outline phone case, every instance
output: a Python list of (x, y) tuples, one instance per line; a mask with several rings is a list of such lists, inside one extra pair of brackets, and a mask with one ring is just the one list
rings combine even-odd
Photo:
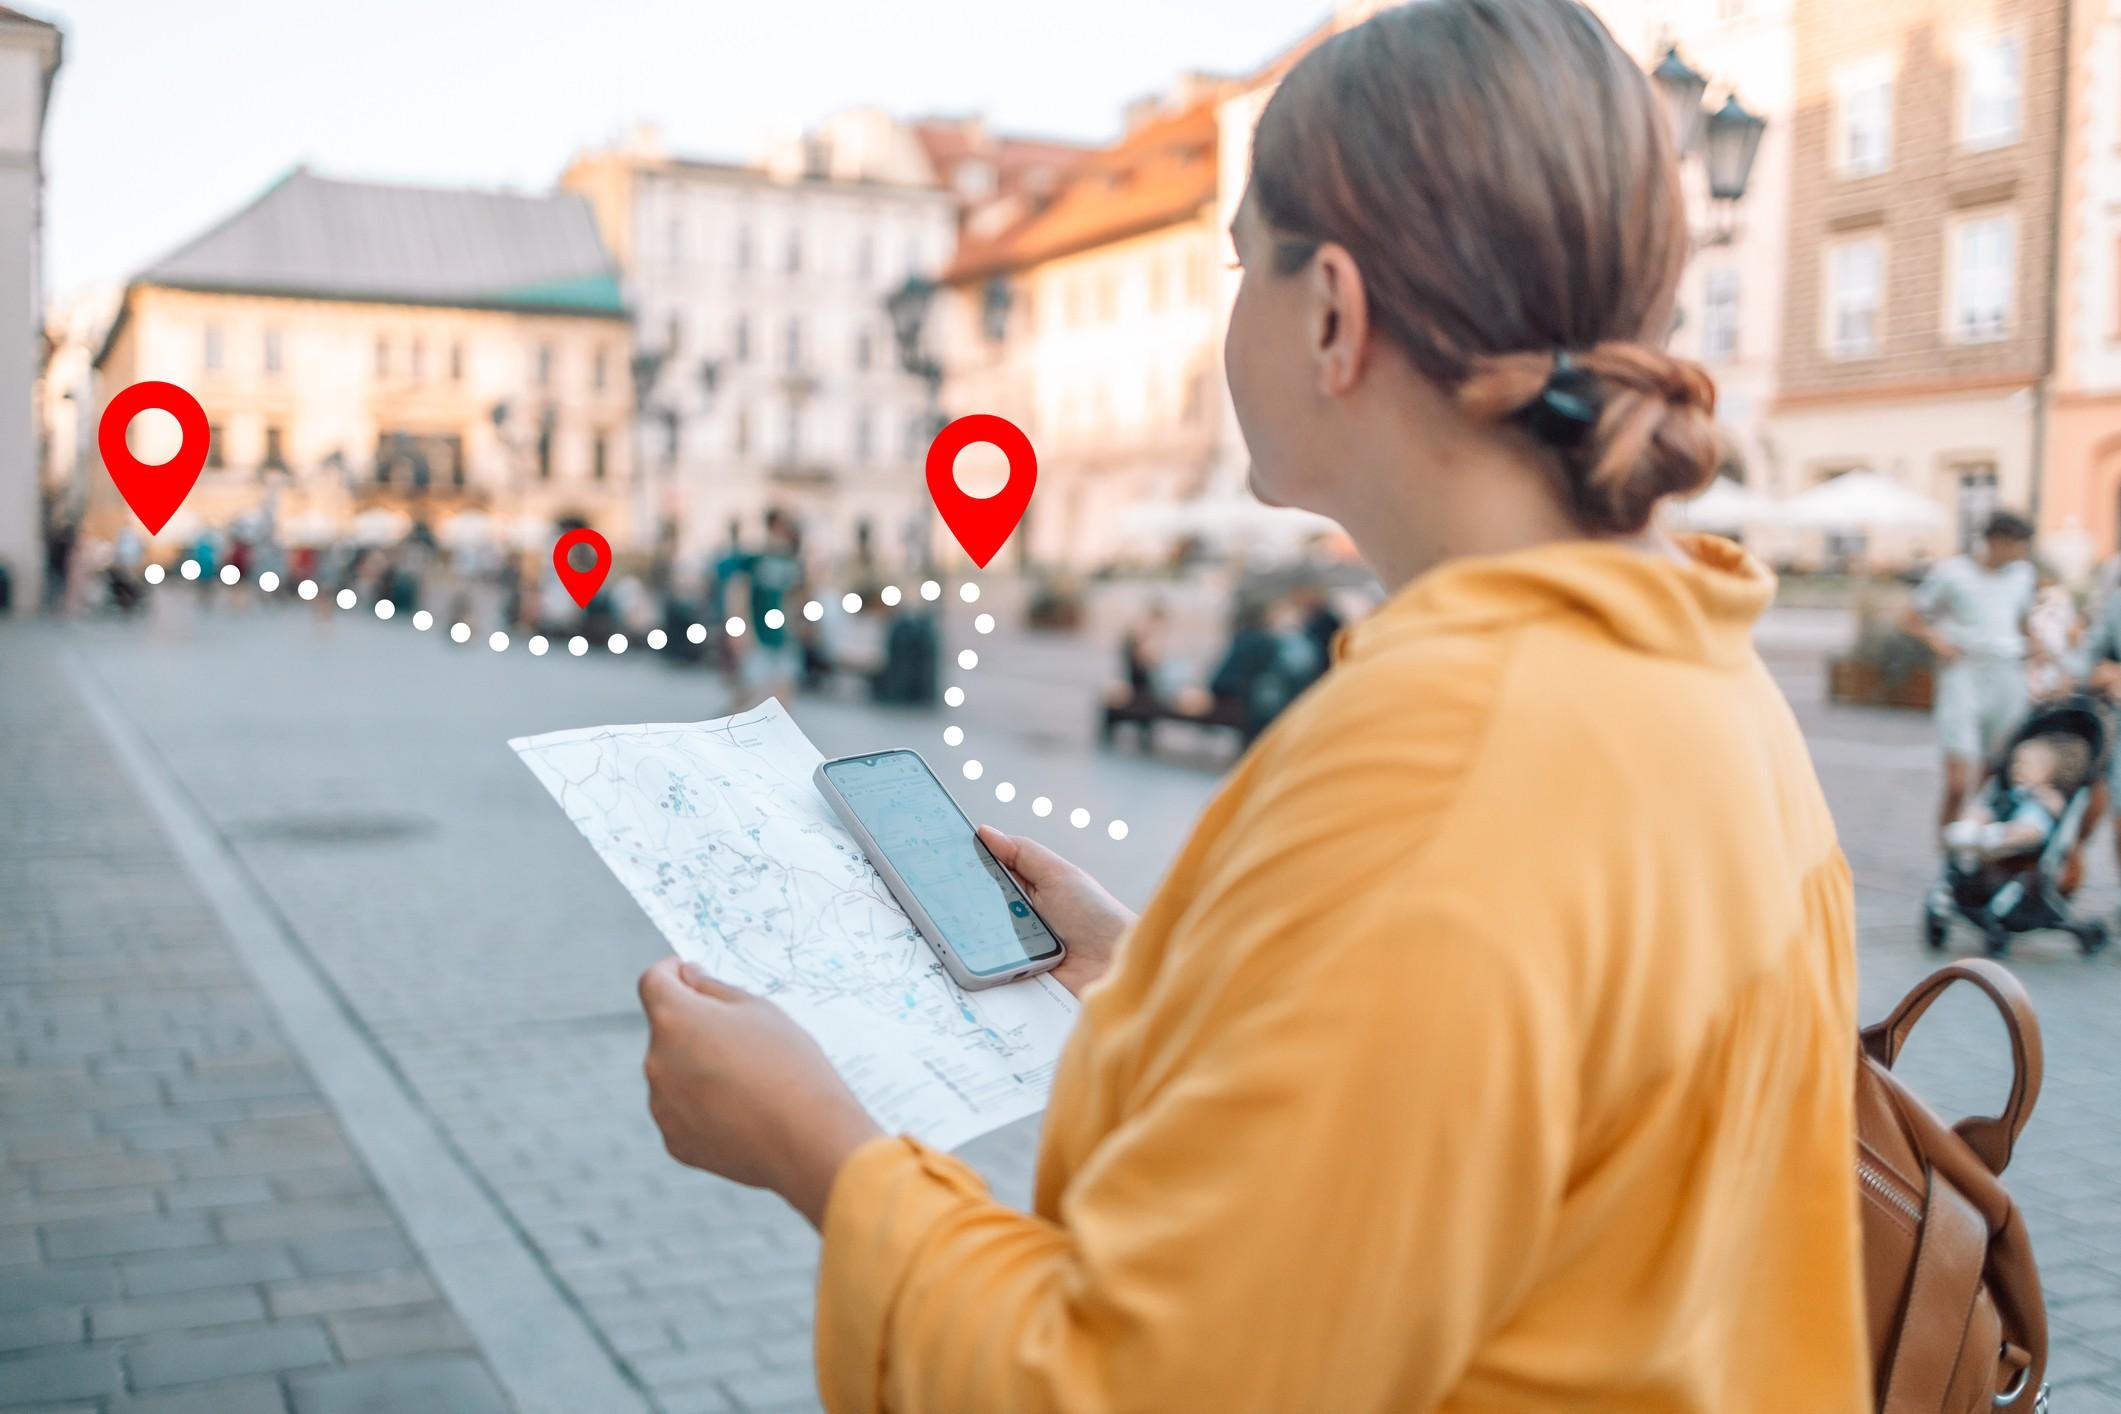
[[(988, 976), (972, 973), (963, 963), (940, 929), (919, 903), (911, 889), (828, 776), (828, 768), (845, 762), (865, 760), (885, 753), (869, 752), (822, 761), (813, 773), (814, 783), (837, 817), (845, 825), (952, 979), (964, 990), (982, 990), (1055, 969), (1066, 956), (1065, 939), (1035, 910), (1021, 881), (996, 858), (995, 862), (1025, 896), (1024, 901), (1059, 948), (1052, 957), (1032, 961), (1019, 968)], [(910, 748), (898, 748), (919, 760), (970, 831), (973, 824), (922, 756)]]

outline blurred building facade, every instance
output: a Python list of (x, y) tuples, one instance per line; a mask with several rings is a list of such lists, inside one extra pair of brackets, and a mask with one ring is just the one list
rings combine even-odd
[(968, 232), (947, 275), (944, 313), (951, 407), (998, 412), (1021, 425), (1039, 451), (1039, 494), (1020, 533), (1025, 553), (1040, 563), (1087, 568), (1115, 556), (1141, 510), (1194, 500), (1213, 490), (1217, 466), (1229, 458), (1220, 336), (1226, 314), (1216, 263), (1227, 242), (1219, 212), (1220, 104), (1233, 85), (1227, 80), (1194, 76), (1159, 103), (1134, 109), (1132, 126), (1119, 142), (1072, 165), (1046, 200), (990, 235)]
[(2033, 506), (2051, 359), (2067, 0), (1879, 0), (1855, 7), (1829, 0), (1795, 0), (1795, 105), (1780, 382), (1771, 429), (1785, 463), (1786, 493), (1858, 468), (1878, 471), (1949, 509), (1952, 530), (1914, 547), (1937, 553), (1963, 543), (1992, 508)]
[(2121, 15), (2109, 0), (2073, 0), (2061, 196), (2054, 383), (2044, 450), (2040, 504), (2043, 538), (2049, 553), (2075, 570), (2116, 551), (2121, 524), (2121, 351)]
[(34, 402), (43, 350), (41, 299), (43, 272), (41, 249), (44, 193), (43, 134), (53, 82), (61, 62), (62, 36), (56, 27), (0, 5), (0, 568), (8, 573), (14, 605), (25, 608), (36, 601), (43, 577), (45, 516), (38, 475), (42, 460)]
[(101, 402), (141, 379), (172, 380), (197, 396), (214, 431), (207, 466), (185, 509), (212, 527), (254, 512), (341, 523), (370, 505), (435, 516), (475, 507), (529, 525), (570, 517), (588, 520), (618, 545), (635, 539), (629, 328), (617, 278), (585, 202), (572, 197), (332, 181), (297, 168), (240, 210), (133, 279), (96, 361)]
[(753, 536), (765, 508), (782, 505), (797, 515), (812, 546), (828, 557), (846, 551), (865, 522), (880, 554), (895, 557), (925, 534), (929, 511), (921, 467), (932, 429), (926, 386), (900, 366), (884, 301), (902, 283), (941, 272), (955, 244), (958, 208), (909, 126), (876, 110), (852, 110), (780, 145), (752, 164), (670, 156), (645, 132), (626, 146), (579, 156), (565, 171), (561, 186), (586, 198), (622, 269), (635, 321), (647, 511), (686, 557), (700, 555), (721, 542), (732, 519)]

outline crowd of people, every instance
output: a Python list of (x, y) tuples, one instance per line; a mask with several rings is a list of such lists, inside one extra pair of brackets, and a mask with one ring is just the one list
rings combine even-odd
[[(579, 634), (601, 644), (616, 632), (635, 639), (662, 627), (673, 658), (723, 669), (731, 685), (731, 710), (823, 685), (837, 674), (861, 678), (877, 701), (911, 705), (931, 703), (939, 693), (940, 644), (932, 611), (917, 598), (888, 603), (881, 593), (887, 578), (866, 525), (857, 527), (853, 552), (828, 568), (806, 551), (800, 523), (790, 512), (768, 509), (755, 537), (733, 518), (722, 546), (689, 564), (667, 536), (644, 561), (617, 563), (587, 606), (578, 605), (552, 569), (550, 548), (509, 548), (488, 537), (455, 537), (445, 545), (425, 519), (412, 519), (402, 533), (380, 542), (347, 535), (314, 543), (286, 543), (264, 519), (245, 519), (225, 528), (204, 528), (159, 555), (130, 525), (111, 538), (83, 536), (74, 521), (54, 520), (47, 532), (44, 609), (58, 615), (136, 611), (145, 603), (148, 563), (195, 564), (198, 605), (210, 609), (223, 567), (234, 567), (239, 583), (255, 584), (269, 571), (287, 586), (315, 582), (314, 613), (328, 614), (341, 591), (352, 590), (362, 605), (388, 601), (403, 615), (427, 607), (437, 618), (561, 640)], [(808, 617), (802, 611), (809, 595), (827, 590), (858, 595), (867, 614)], [(696, 644), (687, 631), (696, 622), (715, 629)], [(741, 634), (723, 631), (732, 618), (744, 624)], [(554, 538), (575, 526), (567, 521), (553, 528)]]

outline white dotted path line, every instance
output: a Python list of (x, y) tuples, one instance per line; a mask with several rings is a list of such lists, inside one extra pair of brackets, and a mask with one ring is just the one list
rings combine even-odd
[[(543, 634), (532, 634), (524, 644), (532, 656), (543, 657), (553, 646)], [(978, 758), (967, 758), (960, 767), (966, 781), (980, 781), (986, 768)], [(964, 729), (953, 722), (943, 730), (943, 742), (953, 749), (963, 749)], [(1007, 805), (1019, 794), (1013, 783), (1004, 779), (993, 786), (995, 800)], [(1029, 801), (1032, 814), (1041, 818), (1051, 815), (1055, 807), (1051, 797), (1041, 794)], [(662, 627), (649, 630), (642, 640), (650, 650), (663, 650), (670, 640)], [(953, 710), (962, 707), (967, 697), (962, 686), (953, 684), (944, 691), (944, 703)], [(277, 574), (268, 570), (257, 577), (256, 587), (264, 593), (276, 593), (282, 582)], [(723, 630), (730, 639), (743, 638), (749, 626), (741, 616), (727, 618)], [(487, 636), (487, 647), (498, 654), (511, 646), (510, 634), (497, 629)], [(817, 623), (827, 611), (824, 600), (810, 599), (801, 611), (806, 620)], [(457, 644), (467, 643), (474, 633), (469, 624), (459, 621), (449, 627), (448, 637)], [(1084, 830), (1093, 822), (1090, 810), (1077, 806), (1066, 816), (1073, 827)], [(979, 665), (979, 654), (968, 646), (955, 659), (960, 670), (969, 673)], [(838, 606), (850, 616), (862, 609), (863, 598), (851, 590), (842, 596)], [(688, 642), (698, 646), (710, 635), (705, 623), (694, 622), (684, 631)], [(396, 615), (396, 605), (386, 597), (372, 604), (375, 617), (386, 622)], [(294, 590), (303, 601), (313, 601), (321, 591), (313, 579), (302, 579)], [(982, 611), (975, 617), (973, 627), (979, 635), (991, 634), (997, 625), (992, 614)], [(604, 645), (611, 654), (624, 654), (630, 645), (625, 633), (612, 633)], [(932, 602), (940, 598), (943, 586), (931, 578), (918, 586), (921, 599)], [(969, 580), (959, 586), (960, 601), (970, 606), (980, 598), (979, 584)], [(568, 653), (582, 658), (591, 647), (585, 636), (575, 635), (565, 641)], [(423, 608), (411, 616), (412, 627), (424, 633), (435, 625), (434, 616)], [(334, 601), (341, 610), (353, 610), (359, 603), (354, 589), (340, 589)], [(877, 593), (881, 603), (893, 607), (905, 598), (898, 586), (886, 586)], [(774, 607), (761, 616), (766, 628), (778, 630), (787, 622), (783, 611)], [(197, 560), (188, 558), (178, 567), (182, 579), (196, 581), (203, 571)], [(1106, 824), (1107, 837), (1117, 842), (1127, 837), (1128, 825), (1117, 817)], [(222, 566), (217, 578), (231, 587), (241, 582), (241, 571), (233, 564)], [(161, 565), (149, 564), (143, 574), (148, 585), (159, 585), (167, 577)]]

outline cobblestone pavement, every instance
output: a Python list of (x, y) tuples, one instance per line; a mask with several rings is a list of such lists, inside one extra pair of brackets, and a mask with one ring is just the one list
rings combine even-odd
[[(158, 759), (387, 1061), (413, 1106), (448, 1138), (449, 1155), (497, 1205), (548, 1281), (647, 1405), (663, 1411), (815, 1409), (808, 1320), (816, 1239), (774, 1200), (679, 1168), (665, 1158), (642, 1108), (634, 976), (664, 949), (650, 926), (504, 745), (510, 735), (606, 722), (696, 719), (725, 709), (717, 680), (633, 653), (624, 658), (505, 655), (353, 616), (276, 610), (197, 614), (191, 596), (165, 596), (152, 622), (0, 631), (0, 713), (25, 714), (20, 698), (78, 691), (100, 695), (141, 731)], [(2049, 1084), (2009, 1177), (2030, 1216), (2053, 1303), (2058, 1412), (2121, 1410), (2121, 1062), (2109, 1040), (2121, 1015), (2121, 969), (2111, 956), (2086, 964), (2063, 939), (2032, 938), (2013, 962), (2042, 1012)], [(1223, 745), (1182, 740), (1157, 759), (1091, 749), (1090, 708), (1106, 655), (1063, 639), (971, 638), (953, 602), (952, 634), (982, 651), (961, 720), (988, 774), (1020, 785), (1013, 806), (966, 804), (1004, 827), (1040, 834), (1139, 903), (1213, 788)], [(1925, 723), (1901, 715), (1826, 708), (1815, 646), (1833, 622), (1788, 615), (1778, 664), (1806, 726), (1859, 879), (1865, 1014), (1874, 1016), (1931, 965), (1913, 926), (1928, 870), (1934, 766)], [(1904, 1065), (1943, 1109), (1991, 1109), (2004, 1091), (2001, 1028), (1969, 998), (1951, 997), (1922, 1024)], [(940, 757), (943, 713), (887, 713), (829, 699), (797, 706), (804, 727), (827, 753), (909, 741)], [(1025, 1122), (976, 1142), (967, 1154), (1012, 1202), (1025, 1198), (1036, 1124)], [(0, 860), (6, 915), (49, 929), (65, 874), (21, 880)], [(109, 870), (89, 835), (125, 808), (96, 795), (75, 816), (81, 873)], [(71, 771), (77, 722), (15, 767), (17, 773)], [(1060, 822), (1076, 802), (1131, 823), (1124, 845)], [(35, 1007), (13, 1018), (20, 1064), (24, 1024), (72, 1038), (71, 1012)], [(2121, 894), (2103, 846), (2092, 897), (2109, 909)], [(134, 896), (132, 883), (79, 905), (107, 910)], [(11, 1165), (23, 1138), (9, 1110), (0, 1125)], [(1062, 811), (1035, 822), (1024, 803), (1049, 793)], [(0, 1406), (18, 1397), (0, 1364)]]
[(80, 706), (46, 644), (0, 630), (0, 1200), (0, 1405), (72, 1414), (343, 1414), (373, 1409), (502, 1411), (502, 1392), (341, 1132), (213, 917)]

